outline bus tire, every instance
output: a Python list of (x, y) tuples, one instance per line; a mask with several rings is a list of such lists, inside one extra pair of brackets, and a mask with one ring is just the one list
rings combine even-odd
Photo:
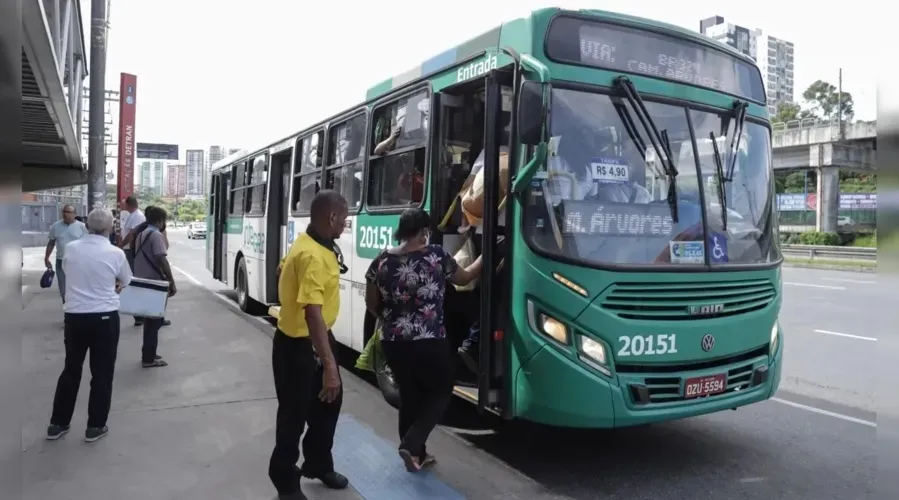
[(400, 405), (400, 400), (399, 387), (392, 372), (387, 364), (386, 360), (383, 355), (377, 355), (381, 352), (373, 349), (373, 365), (375, 372), (378, 385), (384, 399), (393, 407), (399, 409)]
[(241, 258), (238, 263), (237, 278), (235, 285), (237, 293), (237, 300), (240, 310), (249, 314), (256, 314), (261, 310), (261, 305), (249, 296), (248, 283), (248, 275), (246, 268), (245, 259)]

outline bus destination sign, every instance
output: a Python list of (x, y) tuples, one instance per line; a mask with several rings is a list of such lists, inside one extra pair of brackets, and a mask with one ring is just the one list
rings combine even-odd
[(564, 200), (561, 205), (561, 233), (569, 235), (594, 236), (664, 237), (670, 237), (674, 232), (674, 223), (667, 204), (638, 204), (603, 202), (580, 200)]
[(567, 17), (560, 17), (553, 21), (548, 34), (547, 51), (549, 57), (566, 62), (687, 83), (740, 96), (761, 103), (765, 103), (765, 94), (759, 70), (752, 64), (716, 48), (673, 36), (619, 25), (602, 23)]

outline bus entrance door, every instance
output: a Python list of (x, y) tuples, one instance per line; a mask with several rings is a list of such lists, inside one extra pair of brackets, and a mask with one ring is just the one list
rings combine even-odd
[(266, 238), (265, 259), (265, 302), (271, 304), (278, 302), (278, 284), (277, 267), (282, 257), (282, 249), (287, 238), (287, 221), (289, 206), (290, 186), (289, 182), (293, 147), (291, 146), (271, 153), (269, 178), (270, 182), (270, 190), (267, 200), (267, 216), (265, 220), (265, 229), (267, 234), (277, 236)]
[(501, 260), (498, 250), (498, 229), (500, 172), (499, 165), (502, 134), (502, 89), (501, 74), (494, 69), (486, 78), (485, 104), (484, 182), (482, 259), (483, 265), (480, 288), (480, 313), (481, 335), (479, 344), (478, 407), (480, 412), (488, 411), (505, 413), (505, 393), (503, 381), (506, 370), (505, 342), (500, 323), (503, 300), (496, 300), (503, 292), (500, 277), (495, 271)]
[(229, 189), (228, 188), (228, 175), (221, 173), (214, 176), (212, 180), (212, 187), (213, 193), (212, 202), (212, 220), (210, 226), (212, 233), (212, 264), (210, 268), (214, 279), (226, 281), (228, 273), (224, 272), (225, 266), (225, 257), (226, 253), (225, 246), (227, 239), (226, 231), (227, 227)]

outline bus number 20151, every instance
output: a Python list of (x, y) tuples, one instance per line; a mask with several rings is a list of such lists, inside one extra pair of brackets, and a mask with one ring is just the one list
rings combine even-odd
[(621, 345), (618, 352), (618, 356), (662, 355), (665, 354), (674, 354), (678, 352), (676, 346), (676, 336), (673, 334), (662, 334), (658, 335), (636, 336), (620, 336), (618, 340)]
[(386, 248), (390, 245), (392, 238), (392, 231), (390, 227), (380, 227), (360, 226), (361, 238), (359, 245), (360, 248), (367, 248), (382, 249)]

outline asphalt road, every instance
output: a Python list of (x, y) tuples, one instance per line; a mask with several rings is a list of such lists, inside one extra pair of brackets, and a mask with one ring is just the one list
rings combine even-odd
[[(878, 430), (874, 410), (875, 383), (888, 370), (876, 363), (878, 340), (892, 340), (886, 296), (886, 286), (876, 274), (784, 268), (784, 303), (780, 318), (787, 349), (784, 378), (776, 399), (732, 412), (638, 428), (608, 431), (561, 430), (523, 424), (506, 424), (479, 418), (468, 403), (455, 400), (443, 424), (450, 433), (539, 482), (564, 499), (768, 499), (773, 498), (826, 499), (899, 498), (899, 489), (881, 479), (876, 494), (877, 449), (899, 448), (899, 439)], [(230, 288), (213, 280), (205, 267), (205, 240), (188, 241), (184, 232), (172, 231), (170, 259), (177, 272), (188, 275), (190, 281), (215, 289)], [(878, 404), (883, 406), (883, 397), (896, 398), (894, 391), (879, 394)]]

